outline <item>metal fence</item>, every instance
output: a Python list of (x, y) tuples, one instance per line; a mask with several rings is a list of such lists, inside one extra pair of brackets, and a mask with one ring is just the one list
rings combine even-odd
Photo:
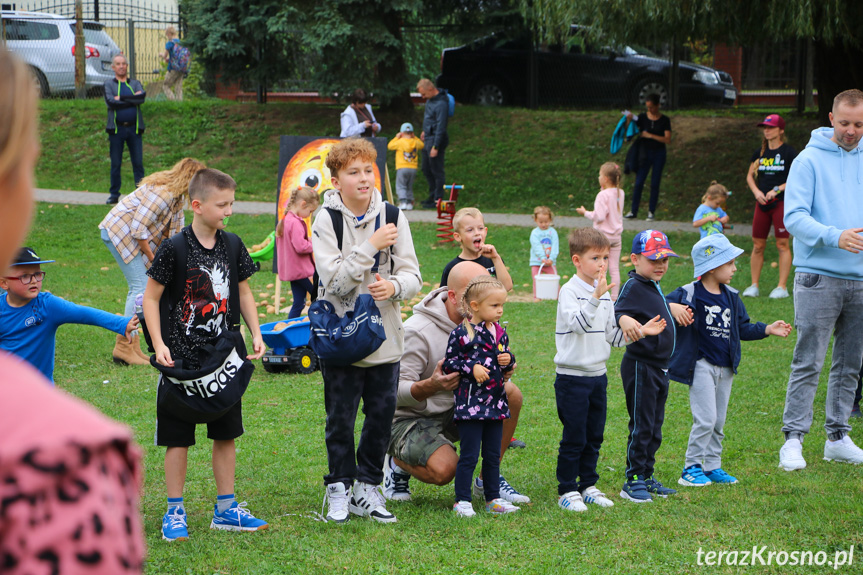
[[(161, 5), (129, 0), (97, 0), (83, 4), (86, 69), (86, 85), (89, 95), (101, 95), (101, 88), (105, 80), (112, 78), (111, 61), (116, 54), (123, 53), (128, 59), (130, 76), (139, 80), (145, 85), (161, 78), (164, 73), (164, 63), (159, 57), (165, 46), (165, 30), (170, 24), (181, 31), (181, 20), (177, 7), (170, 4)], [(45, 96), (66, 97), (74, 96), (75, 82), (74, 40), (75, 32), (75, 2), (67, 0), (32, 0), (16, 6), (18, 11), (4, 10), (2, 17), (6, 47), (29, 63)]]

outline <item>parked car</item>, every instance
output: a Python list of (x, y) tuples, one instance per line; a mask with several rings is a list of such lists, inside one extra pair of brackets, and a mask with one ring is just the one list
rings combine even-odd
[[(585, 27), (573, 26), (567, 42), (562, 45), (542, 47), (534, 49), (537, 105), (583, 105), (642, 106), (649, 94), (657, 93), (663, 105), (668, 102), (670, 62), (645, 49), (628, 46), (616, 47), (589, 42)], [(437, 78), (438, 87), (446, 88), (459, 102), (486, 105), (522, 106), (528, 103), (531, 39), (527, 36), (513, 37), (502, 34), (494, 34), (460, 47), (442, 50), (441, 73)], [(679, 105), (732, 105), (738, 95), (731, 76), (725, 72), (682, 60), (679, 64)]]
[[(59, 93), (75, 91), (75, 63), (74, 59), (75, 37), (75, 20), (54, 14), (19, 11), (2, 11), (2, 20), (5, 31), (6, 47), (29, 64), (43, 97)], [(121, 51), (100, 22), (85, 21), (83, 25), (85, 38), (86, 84), (89, 92), (100, 92), (103, 83), (114, 76), (111, 66), (112, 58)]]

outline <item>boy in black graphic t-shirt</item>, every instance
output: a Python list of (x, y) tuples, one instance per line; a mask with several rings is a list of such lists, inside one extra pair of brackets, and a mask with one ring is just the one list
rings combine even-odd
[[(254, 354), (247, 359), (259, 359), (265, 349), (260, 331), (254, 299), (247, 280), (254, 272), (252, 260), (240, 240), (236, 261), (230, 261), (224, 233), (225, 221), (231, 214), (236, 184), (231, 177), (217, 170), (205, 169), (197, 173), (190, 182), (189, 191), (194, 218), (192, 224), (182, 231), (187, 247), (186, 277), (175, 277), (176, 249), (171, 239), (164, 241), (155, 256), (144, 297), (144, 312), (158, 364), (172, 368), (177, 360), (183, 359), (183, 367), (192, 370), (200, 367), (200, 347), (213, 343), (230, 327), (228, 323), (231, 290), (239, 290), (240, 311), (253, 337)], [(240, 400), (223, 415), (207, 424), (209, 438), (213, 440), (212, 462), (218, 495), (210, 528), (235, 531), (254, 531), (268, 528), (268, 523), (254, 517), (234, 496), (236, 448), (235, 439), (244, 433)], [(188, 532), (182, 494), (186, 476), (188, 448), (195, 443), (195, 422), (183, 419), (159, 404), (157, 408), (156, 444), (166, 446), (165, 471), (169, 509), (163, 518), (162, 537), (168, 541), (188, 539)], [(163, 334), (160, 319), (160, 298), (177, 281), (185, 281), (181, 298), (170, 312), (167, 334)], [(231, 269), (235, 265), (238, 285), (231, 285)], [(159, 385), (175, 385), (163, 377)]]

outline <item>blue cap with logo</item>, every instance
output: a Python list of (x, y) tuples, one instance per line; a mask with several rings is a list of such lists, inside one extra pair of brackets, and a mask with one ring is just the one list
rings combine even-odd
[(407, 122), (406, 122), (401, 125), (400, 131), (403, 132), (414, 132), (414, 129), (411, 123)]
[(637, 233), (633, 240), (631, 253), (636, 254), (640, 254), (651, 260), (661, 259), (667, 257), (679, 257), (670, 247), (669, 241), (666, 235), (662, 232), (658, 230), (647, 230)]

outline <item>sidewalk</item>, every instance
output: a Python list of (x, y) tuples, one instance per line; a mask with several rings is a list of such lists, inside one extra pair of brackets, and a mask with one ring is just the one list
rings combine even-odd
[[(67, 204), (81, 204), (90, 205), (103, 204), (108, 196), (103, 193), (35, 189), (35, 199), (40, 202)], [(628, 220), (624, 219), (624, 230), (639, 231), (646, 229), (656, 229), (666, 232), (696, 232), (691, 223), (657, 220), (649, 223), (642, 219)], [(484, 220), (487, 225), (501, 225), (527, 227), (535, 227), (532, 215), (516, 214), (484, 213)], [(234, 205), (234, 213), (255, 215), (266, 214), (275, 215), (276, 207), (274, 202), (261, 202), (237, 201)], [(555, 216), (554, 223), (559, 228), (591, 227), (591, 221), (581, 216)], [(436, 212), (432, 210), (415, 210), (404, 213), (410, 222), (434, 223), (436, 219)], [(751, 236), (751, 223), (741, 223), (726, 231), (727, 235), (736, 235)], [(105, 206), (107, 212), (109, 207)]]

